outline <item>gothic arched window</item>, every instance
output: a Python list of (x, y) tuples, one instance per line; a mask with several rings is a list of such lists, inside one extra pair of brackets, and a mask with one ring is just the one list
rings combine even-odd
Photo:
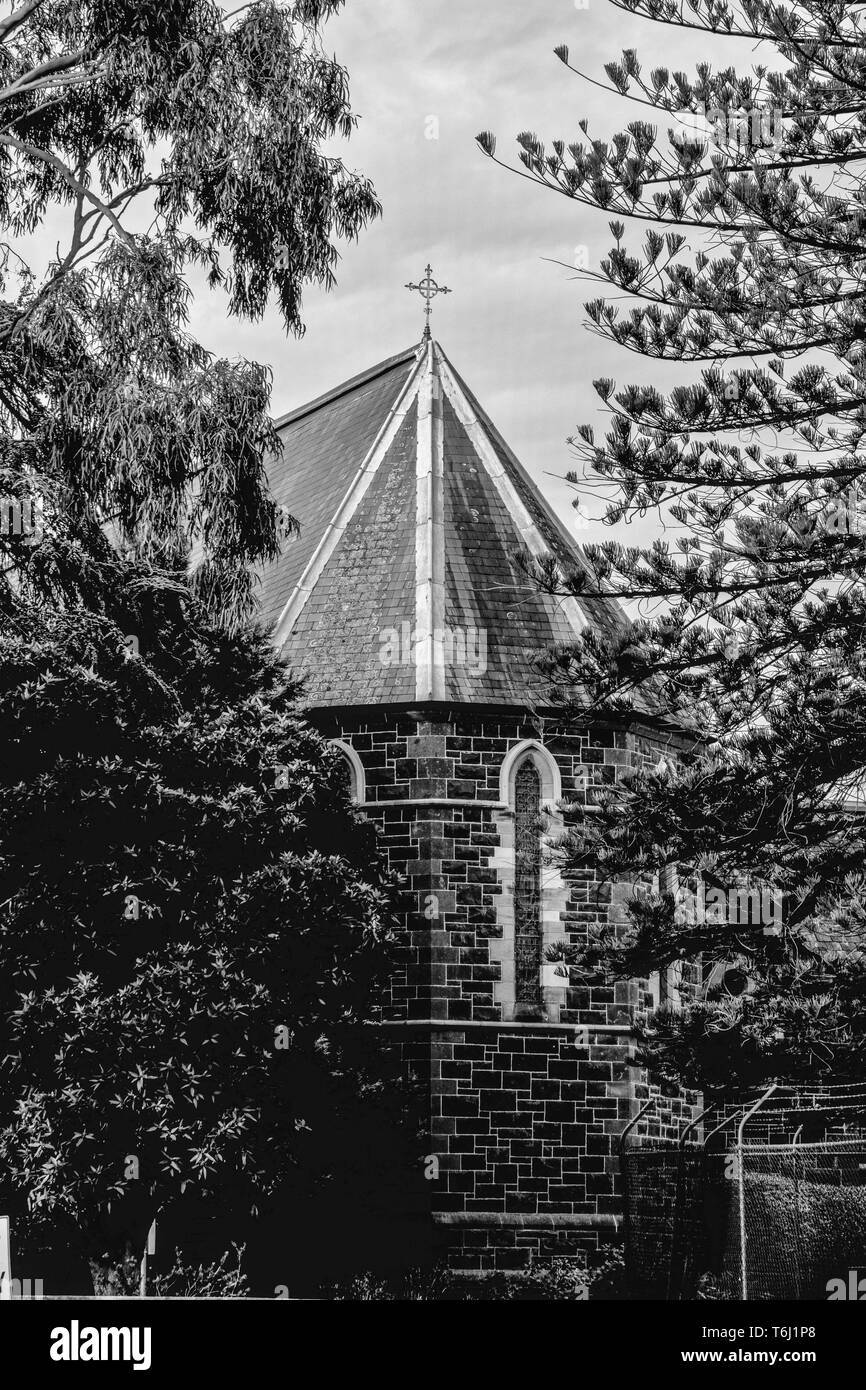
[(495, 999), (501, 1006), (503, 1019), (549, 1017), (555, 1022), (564, 997), (564, 982), (546, 980), (543, 968), (546, 947), (560, 941), (562, 914), (569, 900), (569, 886), (563, 883), (557, 863), (548, 858), (548, 848), (556, 843), (563, 829), (563, 818), (558, 806), (563, 796), (560, 769), (551, 752), (538, 739), (525, 739), (513, 745), (504, 757), (499, 776), (500, 810), (493, 816), (500, 842), (492, 860), (502, 889), (496, 909), (502, 935), (491, 942), (491, 962), (501, 967), (501, 979), (495, 984)]
[(541, 808), (541, 778), (533, 760), (528, 757), (519, 767), (515, 775), (514, 796), (515, 829), (514, 834), (515, 870), (514, 887), (515, 1000), (518, 1010), (537, 1010), (541, 1004), (542, 931), (541, 896), (542, 847), (539, 820)]
[(330, 741), (342, 756), (341, 762), (345, 768), (346, 781), (350, 795), (357, 803), (363, 804), (366, 799), (366, 789), (364, 769), (357, 752), (347, 743), (341, 739), (334, 739)]

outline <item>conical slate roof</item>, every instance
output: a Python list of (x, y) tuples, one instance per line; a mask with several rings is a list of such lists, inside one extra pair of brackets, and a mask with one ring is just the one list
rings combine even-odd
[(533, 663), (542, 652), (572, 641), (589, 623), (608, 632), (623, 627), (626, 619), (608, 602), (556, 597), (541, 592), (520, 566), (520, 555), (553, 556), (563, 574), (585, 567), (580, 551), (438, 345), (432, 340), (389, 360), (276, 422), (285, 448), (269, 477), (274, 497), (300, 521), (302, 534), (262, 576), (259, 613), (294, 670), (306, 678), (306, 700), (315, 707), (431, 702), (534, 706), (546, 704), (544, 683)]

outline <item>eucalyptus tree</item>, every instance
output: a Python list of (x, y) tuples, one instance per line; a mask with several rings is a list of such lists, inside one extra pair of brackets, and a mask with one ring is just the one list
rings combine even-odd
[[(207, 0), (24, 0), (0, 21), (0, 493), (8, 505), (0, 545), (6, 580), (60, 599), (84, 583), (93, 530), (112, 524), (115, 542), (174, 570), (184, 565), (191, 546), (197, 559), (192, 587), (211, 612), (230, 622), (249, 609), (252, 567), (274, 556), (291, 525), (269, 498), (262, 460), (278, 444), (267, 415), (270, 373), (256, 363), (216, 359), (188, 334), (189, 271), (203, 272), (211, 288), (223, 287), (230, 313), (256, 319), (274, 298), (288, 332), (300, 334), (303, 286), (333, 285), (340, 238), (354, 238), (381, 209), (369, 181), (327, 149), (354, 129), (346, 71), (323, 47), (321, 24), (341, 8), (342, 0), (258, 0), (230, 11)], [(44, 545), (20, 545), (16, 533), (44, 534)]]
[(0, 695), (3, 733), (0, 828), (0, 1192), (17, 1240), (65, 1237), (91, 1263), (98, 1288), (128, 1252), (136, 1265), (152, 1220), (195, 1198), (247, 1217), (287, 1185), (301, 1204), (330, 1180), (351, 1182), (351, 1133), (371, 1128), (368, 1100), (383, 1093), (366, 1026), (390, 942), (390, 878), (370, 831), (349, 806), (338, 759), (296, 713), (295, 691), (264, 635), (247, 629), (256, 566), (276, 554), (294, 523), (280, 515), (266, 487), (265, 456), (279, 445), (268, 415), (270, 373), (257, 363), (214, 358), (188, 332), (192, 274), (225, 292), (230, 313), (256, 319), (275, 298), (287, 331), (300, 334), (303, 286), (333, 283), (340, 238), (355, 237), (380, 210), (370, 183), (325, 149), (353, 128), (345, 70), (324, 51), (320, 28), (339, 0), (247, 4), (230, 14), (205, 0), (25, 1), (0, 19)]

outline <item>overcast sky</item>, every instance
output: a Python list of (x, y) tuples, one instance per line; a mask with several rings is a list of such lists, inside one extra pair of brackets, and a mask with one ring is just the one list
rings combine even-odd
[[(574, 463), (565, 439), (584, 421), (604, 425), (591, 379), (606, 374), (621, 382), (657, 378), (659, 369), (590, 335), (583, 326), (583, 302), (595, 292), (553, 261), (575, 264), (576, 247), (586, 246), (593, 266), (612, 244), (605, 217), (500, 169), (479, 152), (474, 136), (486, 128), (498, 135), (498, 154), (514, 163), (515, 135), (529, 128), (545, 139), (581, 139), (578, 120), (588, 115), (591, 135), (608, 136), (645, 112), (578, 79), (554, 56), (553, 47), (566, 42), (576, 65), (603, 82), (603, 66), (628, 46), (638, 47), (645, 69), (660, 63), (693, 70), (696, 55), (747, 64), (755, 58), (736, 42), (679, 37), (669, 27), (633, 19), (603, 0), (589, 0), (585, 10), (570, 0), (349, 0), (343, 13), (325, 28), (326, 47), (347, 67), (359, 129), (341, 150), (347, 163), (372, 177), (385, 214), (342, 253), (336, 291), (307, 290), (305, 302), (306, 337), (287, 340), (275, 309), (256, 325), (230, 321), (220, 295), (198, 295), (193, 328), (213, 350), (270, 363), (274, 373), (273, 413), (280, 414), (418, 341), (423, 327), (422, 301), (402, 287), (421, 278), (427, 261), (453, 293), (436, 301), (433, 333), (519, 456), (568, 522), (580, 529), (563, 476)], [(581, 535), (611, 536), (594, 526)]]

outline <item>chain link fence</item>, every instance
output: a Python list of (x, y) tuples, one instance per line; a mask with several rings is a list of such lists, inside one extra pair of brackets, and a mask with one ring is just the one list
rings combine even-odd
[(642, 1120), (649, 1131), (654, 1102), (648, 1102), (623, 1135), (620, 1152), (623, 1188), (626, 1269), (631, 1297), (639, 1299), (692, 1299), (699, 1296), (752, 1300), (817, 1300), (843, 1296), (859, 1266), (866, 1270), (866, 1087), (848, 1086), (807, 1090), (773, 1086), (761, 1096), (709, 1107), (683, 1130), (677, 1142), (634, 1131)]

